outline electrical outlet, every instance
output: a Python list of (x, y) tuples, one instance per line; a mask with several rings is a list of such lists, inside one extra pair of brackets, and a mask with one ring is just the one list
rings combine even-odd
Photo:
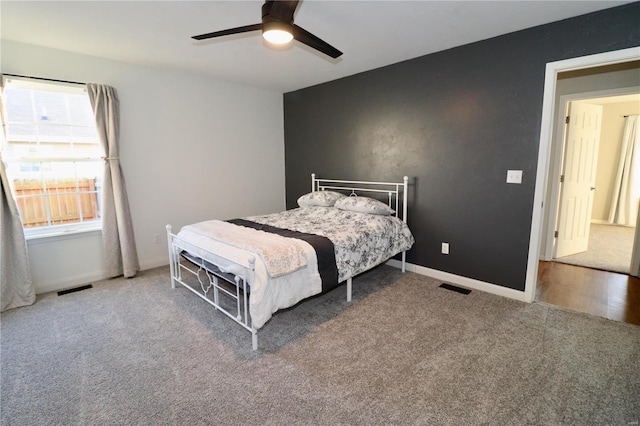
[(154, 237), (154, 244), (160, 244), (161, 242), (160, 238), (160, 234), (155, 234)]
[(442, 254), (449, 254), (449, 243), (444, 242), (443, 241), (441, 250)]

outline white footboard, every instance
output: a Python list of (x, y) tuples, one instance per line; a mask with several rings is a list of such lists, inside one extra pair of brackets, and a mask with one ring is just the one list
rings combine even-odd
[[(177, 282), (211, 305), (217, 310), (223, 313), (247, 330), (252, 333), (252, 346), (254, 351), (258, 349), (257, 330), (252, 326), (249, 308), (249, 286), (254, 282), (255, 274), (255, 257), (249, 257), (245, 265), (212, 253), (212, 257), (219, 258), (224, 261), (219, 263), (211, 259), (205, 260), (197, 256), (190, 257), (188, 261), (183, 259), (181, 254), (195, 248), (206, 252), (203, 248), (190, 243), (185, 243), (174, 234), (173, 235), (171, 225), (166, 225), (168, 243), (171, 281), (172, 289)], [(188, 277), (192, 277), (191, 284), (187, 282)], [(234, 274), (226, 272), (231, 268)]]

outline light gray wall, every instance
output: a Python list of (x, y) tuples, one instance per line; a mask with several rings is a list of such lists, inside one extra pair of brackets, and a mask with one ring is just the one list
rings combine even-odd
[(592, 218), (592, 222), (606, 222), (609, 216), (614, 189), (614, 185), (620, 159), (622, 143), (622, 139), (624, 131), (625, 115), (640, 114), (640, 102), (621, 102), (621, 103), (603, 104), (602, 128), (597, 167), (596, 180), (596, 184), (597, 190), (594, 196), (594, 200)]
[[(2, 40), (2, 72), (65, 80), (109, 84), (117, 89), (121, 106), (121, 126), (120, 157), (128, 191), (137, 247), (142, 269), (168, 264), (165, 224), (171, 224), (175, 230), (188, 223), (214, 218), (222, 219), (284, 210), (285, 202), (283, 114), (282, 94), (222, 82), (183, 73), (107, 60), (89, 56)], [(89, 282), (103, 276), (101, 237), (98, 233), (28, 242), (35, 290), (40, 293)], [(161, 244), (154, 243), (156, 234), (160, 236)]]

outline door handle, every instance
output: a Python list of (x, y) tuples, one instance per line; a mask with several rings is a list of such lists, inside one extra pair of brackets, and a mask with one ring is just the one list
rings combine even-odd
[(590, 187), (591, 191), (596, 191), (597, 189), (597, 187), (591, 187), (591, 189)]

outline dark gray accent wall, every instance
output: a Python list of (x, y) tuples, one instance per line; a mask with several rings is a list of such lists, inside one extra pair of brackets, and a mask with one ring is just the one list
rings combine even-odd
[[(634, 3), (518, 32), (448, 50), (290, 93), (284, 94), (286, 190), (288, 208), (296, 207), (296, 198), (310, 190), (310, 173), (327, 178), (401, 181), (404, 175), (411, 177), (409, 223), (417, 242), (408, 255), (408, 262), (518, 290), (524, 290), (541, 120), (545, 66), (549, 62), (640, 45), (640, 3)], [(523, 183), (519, 185), (506, 183), (507, 169), (523, 170)], [(450, 243), (450, 255), (440, 254), (441, 242)]]

